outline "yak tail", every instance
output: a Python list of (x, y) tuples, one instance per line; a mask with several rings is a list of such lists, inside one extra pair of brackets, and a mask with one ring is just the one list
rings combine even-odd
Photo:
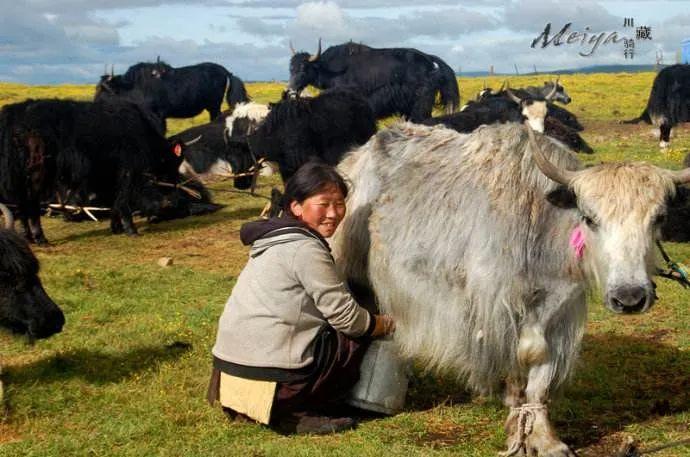
[(439, 67), (440, 76), (439, 79), (439, 86), (441, 103), (445, 108), (446, 114), (452, 114), (460, 107), (460, 97), (458, 83), (454, 72), (451, 67), (446, 64), (443, 60), (435, 56), (430, 55), (431, 60)]
[(631, 119), (623, 121), (621, 122), (624, 124), (635, 124), (640, 122), (644, 122), (648, 124), (652, 124), (647, 108), (645, 108), (645, 110), (638, 117)]
[(227, 81), (227, 86), (229, 86), (226, 91), (226, 100), (229, 106), (233, 106), (237, 103), (242, 102), (247, 102), (251, 100), (248, 95), (245, 87), (243, 83), (239, 78), (228, 72)]

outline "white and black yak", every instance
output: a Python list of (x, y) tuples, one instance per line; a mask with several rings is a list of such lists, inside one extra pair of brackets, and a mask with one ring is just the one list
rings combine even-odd
[(562, 113), (571, 114), (566, 110), (557, 106), (550, 102), (557, 95), (556, 88), (561, 86), (551, 86), (551, 92), (546, 94), (539, 92), (534, 96), (531, 92), (524, 89), (513, 90), (509, 89), (498, 92), (491, 95), (480, 96), (479, 100), (469, 103), (458, 113), (429, 118), (420, 123), (427, 125), (433, 125), (442, 124), (461, 133), (467, 133), (471, 132), (480, 126), (495, 123), (520, 122), (524, 119), (529, 120), (534, 129), (560, 141), (574, 151), (586, 153), (594, 153), (592, 149), (578, 132), (581, 128), (580, 124)]
[(606, 308), (616, 313), (642, 313), (654, 303), (655, 239), (677, 185), (690, 181), (690, 169), (674, 172), (644, 163), (609, 163), (583, 168), (575, 156), (560, 144), (517, 123), (486, 125), (468, 135), (444, 128), (401, 123), (379, 133), (344, 159), (339, 168), (353, 182), (346, 215), (331, 243), (338, 267), (352, 283), (371, 287), (383, 312), (390, 313), (396, 321), (395, 340), (403, 356), (417, 358), (426, 368), (454, 372), (477, 392), (503, 395), (510, 409), (506, 423), (508, 456), (572, 457), (574, 453), (559, 439), (546, 411), (553, 392), (567, 380), (574, 368), (585, 326), (587, 288), (601, 291)]
[(345, 153), (352, 147), (364, 144), (376, 131), (376, 123), (373, 113), (366, 100), (353, 92), (342, 90), (323, 91), (319, 96), (311, 98), (295, 98), (284, 95), (283, 100), (272, 105), (267, 116), (247, 138), (250, 151), (255, 159), (263, 159), (277, 164), (284, 182), (290, 178), (300, 166), (311, 160), (318, 160), (335, 166)]

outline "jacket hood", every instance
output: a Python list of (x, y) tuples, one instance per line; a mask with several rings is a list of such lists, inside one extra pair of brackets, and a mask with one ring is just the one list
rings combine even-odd
[(278, 218), (273, 218), (266, 220), (260, 220), (247, 223), (242, 226), (240, 230), (240, 238), (243, 244), (253, 246), (249, 254), (253, 257), (259, 255), (270, 247), (279, 244), (302, 240), (306, 237), (311, 237), (317, 239), (330, 253), (330, 247), (325, 238), (302, 222), (291, 216), (286, 216)]

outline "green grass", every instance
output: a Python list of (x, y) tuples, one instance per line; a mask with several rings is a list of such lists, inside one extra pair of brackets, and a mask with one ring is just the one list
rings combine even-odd
[[(67, 323), (63, 333), (30, 346), (21, 338), (0, 332), (6, 411), (0, 422), (0, 456), (62, 456), (66, 455), (177, 456), (222, 455), (268, 456), (451, 456), (493, 456), (505, 446), (502, 426), (506, 412), (499, 401), (473, 397), (451, 379), (419, 373), (412, 380), (406, 410), (395, 417), (366, 420), (354, 431), (327, 437), (283, 437), (257, 425), (229, 423), (218, 409), (209, 407), (204, 399), (217, 320), (236, 278), (246, 260), (247, 251), (238, 240), (239, 226), (256, 217), (267, 200), (229, 191), (228, 184), (214, 184), (215, 199), (227, 207), (211, 215), (149, 225), (139, 219), (140, 238), (110, 235), (107, 222), (66, 223), (59, 219), (44, 218), (45, 231), (53, 246), (34, 249), (42, 263), (42, 277), (47, 290), (66, 313)], [(658, 279), (660, 300), (648, 315), (617, 316), (605, 311), (597, 296), (590, 301), (590, 316), (580, 364), (574, 379), (554, 403), (551, 414), (562, 438), (588, 456), (609, 456), (627, 433), (649, 446), (690, 436), (690, 292), (664, 279)], [(679, 128), (671, 152), (660, 153), (649, 126), (619, 125), (616, 121), (637, 116), (644, 106), (654, 74), (576, 75), (561, 78), (574, 101), (570, 106), (586, 126), (584, 136), (597, 152), (582, 159), (592, 164), (604, 160), (645, 160), (677, 169), (684, 154), (690, 149), (690, 130)], [(32, 97), (92, 98), (93, 86), (28, 86), (0, 83), (0, 105)], [(248, 91), (259, 102), (278, 100), (282, 84), (249, 84)], [(482, 88), (483, 79), (460, 78), (461, 92), (465, 100)], [(690, 266), (690, 245), (669, 243), (669, 254)], [(169, 122), (171, 133), (208, 120), (205, 112), (192, 119)], [(543, 82), (548, 77), (509, 78), (512, 87)], [(279, 180), (262, 178), (258, 192), (265, 197)], [(655, 456), (690, 456), (690, 447), (670, 449)], [(174, 257), (173, 267), (160, 268), (155, 261), (161, 257)], [(495, 77), (486, 81), (496, 89), (502, 81)]]

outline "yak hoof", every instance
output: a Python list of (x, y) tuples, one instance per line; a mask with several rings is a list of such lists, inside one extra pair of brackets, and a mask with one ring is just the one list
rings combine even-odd
[(49, 246), (50, 244), (45, 236), (41, 234), (42, 235), (36, 236), (31, 236), (28, 240), (30, 244), (35, 244), (39, 246)]
[(577, 457), (577, 454), (564, 443), (556, 438), (551, 436), (532, 433), (526, 440), (527, 456), (552, 457)]
[(664, 141), (660, 141), (659, 146), (662, 149), (668, 149), (670, 145), (670, 142)]

